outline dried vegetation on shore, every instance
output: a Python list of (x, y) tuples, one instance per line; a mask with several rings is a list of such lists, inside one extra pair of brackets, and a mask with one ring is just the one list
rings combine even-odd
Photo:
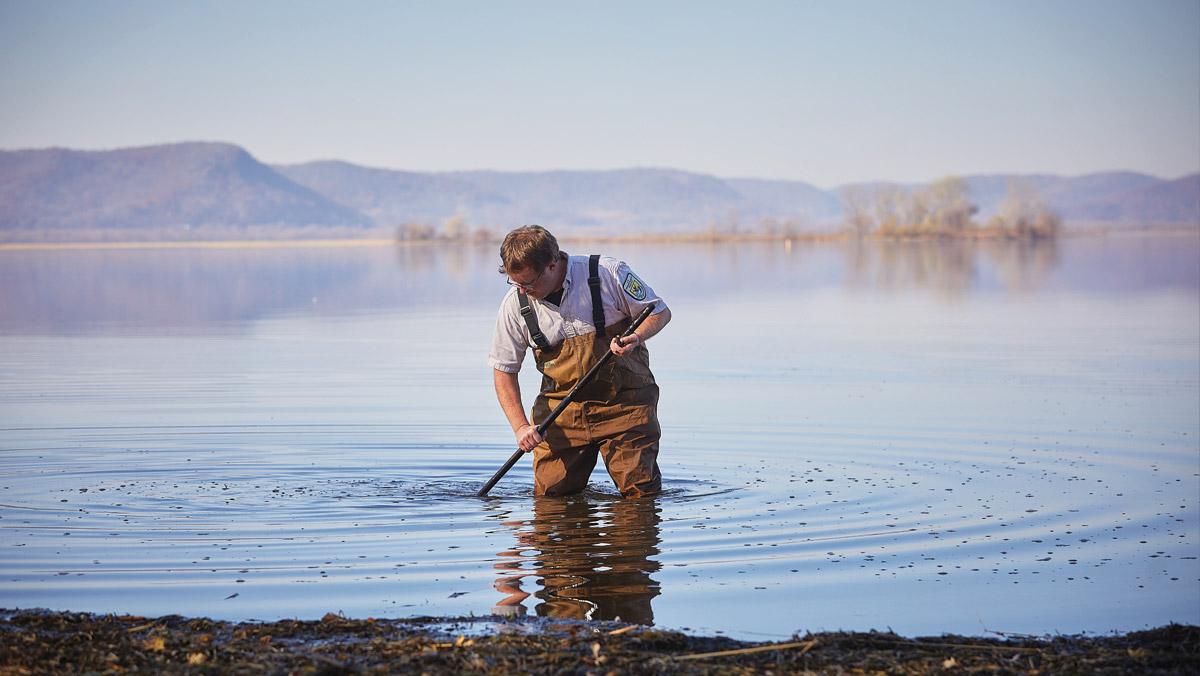
[(633, 625), (542, 620), (501, 621), (495, 618), (354, 620), (331, 614), (319, 621), (282, 621), (267, 623), (232, 623), (173, 616), (158, 618), (33, 611), (0, 614), (0, 674), (79, 673), (210, 673), (321, 674), (383, 673), (476, 674), (553, 674), (878, 673), (932, 674), (953, 673), (1042, 674), (1053, 673), (1172, 674), (1200, 672), (1200, 627), (1175, 625), (1117, 636), (994, 639), (952, 636), (910, 639), (887, 633), (827, 633), (799, 636), (781, 643), (745, 643), (726, 638), (700, 637)]

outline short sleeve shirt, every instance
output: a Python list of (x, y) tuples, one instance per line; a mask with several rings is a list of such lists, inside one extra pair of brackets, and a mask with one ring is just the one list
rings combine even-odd
[[(563, 295), (558, 306), (544, 300), (529, 298), (530, 305), (535, 311), (539, 328), (551, 346), (557, 345), (567, 338), (594, 332), (591, 293), (588, 283), (588, 256), (568, 256), (567, 273), (563, 282)], [(636, 317), (644, 308), (656, 303), (655, 315), (667, 309), (667, 305), (646, 282), (633, 272), (625, 262), (611, 257), (601, 256), (598, 270), (601, 281), (601, 291), (606, 327), (626, 318)], [(518, 373), (527, 350), (534, 345), (528, 328), (520, 312), (517, 288), (513, 287), (501, 301), (488, 360), (492, 369), (510, 373)]]

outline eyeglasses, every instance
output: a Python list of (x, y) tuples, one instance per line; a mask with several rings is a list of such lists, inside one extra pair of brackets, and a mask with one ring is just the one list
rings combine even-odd
[(537, 276), (532, 280), (528, 282), (519, 282), (515, 281), (510, 277), (506, 278), (506, 283), (510, 286), (514, 286), (527, 291), (533, 288), (540, 279), (545, 273), (548, 268), (554, 264), (552, 262), (541, 270)]

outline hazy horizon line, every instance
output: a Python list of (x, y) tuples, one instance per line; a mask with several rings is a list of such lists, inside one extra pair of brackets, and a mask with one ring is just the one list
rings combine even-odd
[(428, 174), (482, 173), (515, 174), (543, 174), (569, 172), (574, 173), (636, 171), (671, 171), (726, 180), (749, 180), (786, 183), (802, 183), (828, 192), (851, 185), (891, 184), (905, 186), (928, 184), (949, 177), (988, 177), (1007, 176), (1069, 178), (1082, 178), (1096, 175), (1120, 173), (1134, 173), (1169, 182), (1200, 174), (1200, 164), (1192, 170), (1174, 177), (1164, 176), (1144, 170), (1125, 167), (1094, 170), (1082, 173), (1067, 173), (1044, 170), (982, 170), (971, 172), (948, 172), (923, 180), (905, 180), (881, 178), (850, 180), (836, 183), (828, 187), (808, 179), (775, 177), (758, 175), (732, 175), (672, 166), (636, 165), (585, 168), (567, 167), (528, 169), (503, 169), (483, 167), (448, 169), (421, 169), (394, 167), (362, 163), (340, 157), (322, 157), (298, 161), (271, 161), (257, 154), (245, 144), (227, 140), (191, 139), (118, 146), (90, 147), (76, 147), (61, 145), (52, 145), (36, 147), (0, 147), (0, 152), (16, 152), (58, 150), (95, 153), (185, 145), (224, 145), (240, 148), (265, 165), (286, 167), (325, 162), (337, 162), (371, 170)]

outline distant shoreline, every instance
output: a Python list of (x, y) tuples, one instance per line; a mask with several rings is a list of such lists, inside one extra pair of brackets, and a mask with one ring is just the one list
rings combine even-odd
[[(434, 238), (422, 239), (375, 238), (358, 238), (187, 240), (113, 241), (35, 242), (0, 242), (0, 251), (141, 250), (225, 249), (288, 249), (367, 248), (379, 247), (495, 244), (500, 240)], [(780, 234), (772, 233), (673, 233), (626, 235), (596, 235), (592, 236), (565, 234), (559, 238), (565, 242), (675, 244), (730, 244), (752, 242), (778, 242), (788, 244), (843, 242), (859, 239), (852, 232), (837, 232)], [(1049, 241), (1055, 238), (1024, 236), (996, 230), (975, 229), (954, 234), (938, 233), (869, 234), (861, 237), (863, 241), (882, 242), (977, 241)], [(1067, 229), (1058, 234), (1057, 238), (1097, 237), (1151, 234), (1160, 235), (1200, 235), (1200, 225), (1187, 226), (1123, 228), (1095, 227)]]

